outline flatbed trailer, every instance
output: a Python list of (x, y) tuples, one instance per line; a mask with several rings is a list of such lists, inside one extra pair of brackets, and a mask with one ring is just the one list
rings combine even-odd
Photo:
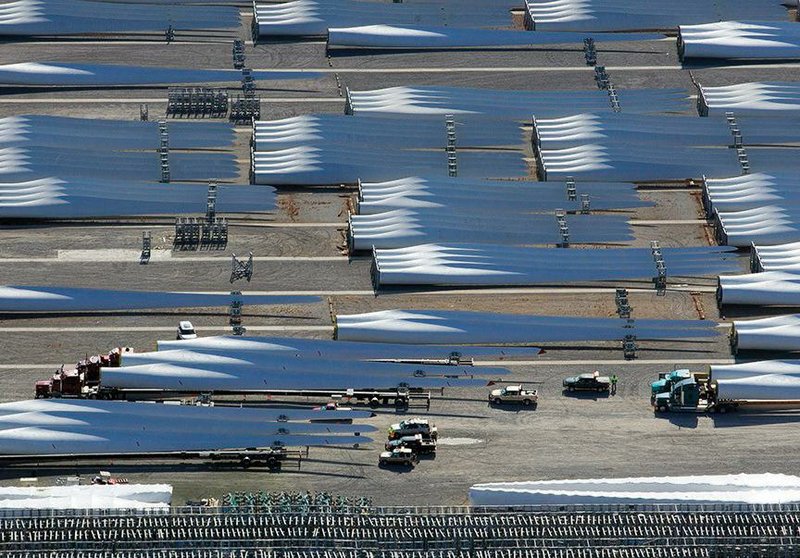
[[(430, 411), (431, 393), (422, 389), (412, 388), (405, 385), (389, 388), (366, 387), (347, 389), (338, 388), (330, 389), (265, 390), (201, 392), (194, 390), (179, 391), (156, 389), (129, 389), (103, 386), (101, 368), (105, 366), (115, 367), (120, 365), (122, 355), (132, 351), (131, 348), (116, 349), (107, 355), (94, 356), (79, 362), (74, 369), (66, 369), (62, 366), (47, 380), (37, 381), (35, 385), (35, 398), (66, 398), (138, 401), (179, 400), (189, 398), (201, 398), (209, 402), (212, 397), (238, 397), (241, 405), (254, 404), (246, 397), (293, 397), (311, 400), (327, 400), (336, 399), (349, 404), (366, 404), (373, 408), (391, 405), (398, 409), (422, 408)], [(447, 363), (461, 362), (451, 358)]]
[(767, 411), (788, 410), (800, 410), (800, 400), (791, 398), (779, 399), (763, 399), (751, 397), (742, 397), (738, 398), (724, 397), (727, 392), (707, 373), (691, 373), (688, 378), (680, 379), (674, 383), (669, 391), (654, 393), (651, 397), (651, 402), (656, 412), (721, 413), (746, 409)]
[[(372, 408), (391, 405), (399, 409), (418, 408), (423, 407), (430, 411), (431, 393), (425, 390), (414, 390), (400, 389), (390, 390), (370, 389), (348, 390), (265, 390), (244, 392), (240, 391), (232, 392), (227, 391), (201, 392), (105, 388), (99, 387), (98, 391), (79, 395), (56, 395), (52, 397), (65, 397), (114, 400), (141, 401), (176, 400), (191, 398), (220, 405), (231, 404), (247, 406), (268, 403), (275, 397), (294, 397), (316, 402), (327, 402), (334, 399), (344, 404), (359, 404), (368, 405)], [(218, 397), (238, 399), (214, 400)]]
[(52, 463), (85, 463), (90, 464), (102, 461), (142, 461), (159, 460), (182, 461), (196, 460), (223, 463), (237, 463), (244, 468), (261, 465), (273, 471), (280, 470), (284, 462), (294, 462), (300, 470), (302, 460), (308, 458), (308, 448), (304, 451), (295, 449), (277, 448), (251, 448), (236, 450), (237, 449), (202, 451), (156, 452), (121, 453), (104, 453), (84, 454), (0, 455), (0, 467), (12, 465), (36, 465)]

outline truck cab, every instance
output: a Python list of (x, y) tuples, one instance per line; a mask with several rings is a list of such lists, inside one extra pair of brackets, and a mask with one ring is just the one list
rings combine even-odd
[(665, 373), (659, 374), (659, 379), (651, 383), (651, 404), (654, 404), (658, 394), (664, 393), (669, 394), (675, 384), (680, 381), (691, 377), (691, 372), (687, 369), (680, 369)]
[(699, 382), (696, 378), (690, 377), (677, 382), (670, 391), (659, 393), (654, 396), (653, 403), (656, 410), (660, 412), (677, 411), (695, 411), (704, 409), (708, 406), (708, 402), (702, 399), (705, 390), (704, 385)]

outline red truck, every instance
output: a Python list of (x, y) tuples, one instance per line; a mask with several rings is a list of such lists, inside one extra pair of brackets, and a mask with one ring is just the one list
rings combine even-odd
[(35, 398), (68, 397), (95, 399), (102, 395), (100, 388), (101, 367), (116, 367), (120, 366), (122, 354), (134, 351), (130, 348), (117, 348), (105, 355), (92, 356), (78, 362), (73, 369), (67, 369), (63, 366), (53, 374), (51, 378), (47, 380), (37, 381), (35, 385)]

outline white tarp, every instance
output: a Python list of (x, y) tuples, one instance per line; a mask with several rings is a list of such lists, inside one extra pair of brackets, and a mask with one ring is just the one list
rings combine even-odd
[(13, 515), (13, 510), (38, 509), (168, 509), (172, 500), (172, 486), (165, 484), (115, 484), (111, 485), (89, 485), (30, 487), (0, 487), (0, 515)]
[(767, 474), (704, 475), (692, 476), (565, 480), (474, 484), (469, 491), (470, 502), (474, 506), (547, 505), (560, 504), (639, 504), (723, 503), (778, 504), (800, 502), (800, 477), (788, 475)]
[[(800, 351), (800, 315), (784, 315), (752, 320), (734, 320), (733, 325), (735, 348), (739, 350)], [(776, 366), (782, 363), (775, 362)], [(800, 365), (797, 369), (800, 373)]]

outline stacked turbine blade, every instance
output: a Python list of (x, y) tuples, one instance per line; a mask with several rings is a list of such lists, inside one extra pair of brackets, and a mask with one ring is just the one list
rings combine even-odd
[(793, 208), (800, 205), (800, 181), (794, 173), (788, 172), (773, 172), (769, 173), (756, 173), (728, 178), (705, 178), (703, 182), (705, 202), (707, 212), (710, 216), (714, 211), (731, 212), (754, 209), (772, 205), (788, 208)]
[(800, 274), (786, 271), (767, 271), (745, 275), (720, 276), (717, 296), (721, 304), (728, 305), (775, 306), (795, 307), (800, 306)]
[(325, 361), (357, 360), (362, 361), (399, 361), (414, 362), (427, 359), (445, 360), (453, 356), (476, 360), (497, 360), (516, 357), (530, 358), (539, 354), (540, 350), (534, 347), (521, 348), (466, 346), (414, 346), (376, 343), (365, 343), (312, 339), (265, 337), (220, 336), (216, 337), (204, 337), (191, 340), (171, 340), (158, 342), (158, 351), (153, 353), (127, 353), (122, 356), (123, 365), (131, 363), (139, 364), (164, 361), (161, 356), (181, 351), (185, 362), (211, 362), (226, 361), (229, 353), (235, 356), (255, 354), (273, 355), (298, 359), (321, 359)]
[(773, 402), (777, 405), (787, 401), (800, 400), (800, 366), (798, 361), (764, 361), (730, 365), (711, 365), (711, 379), (716, 385), (716, 393), (719, 400), (742, 401), (754, 401)]
[[(25, 115), (0, 118), (0, 146), (74, 147), (79, 141), (82, 148), (93, 149), (101, 148), (105, 150), (114, 149), (132, 150), (141, 149), (156, 149), (159, 145), (159, 126), (158, 122), (91, 119), (36, 115)], [(194, 149), (231, 147), (236, 139), (233, 125), (220, 122), (178, 122), (170, 121), (168, 125), (169, 141), (170, 147), (176, 149)]]
[(515, 6), (514, 2), (488, 3), (478, 0), (463, 0), (456, 2), (431, 2), (383, 3), (348, 0), (292, 0), (287, 2), (255, 5), (255, 17), (258, 35), (262, 37), (279, 36), (325, 36), (331, 27), (349, 27), (376, 24), (390, 24), (394, 25), (415, 24), (421, 21), (434, 25), (459, 27), (506, 26), (510, 24), (508, 11)]
[(700, 86), (699, 91), (700, 97), (698, 101), (701, 115), (721, 115), (729, 111), (734, 111), (736, 115), (780, 111), (795, 111), (800, 110), (800, 86), (792, 82), (751, 82), (718, 87)]
[(728, 0), (722, 6), (712, 2), (698, 2), (694, 0), (673, 0), (669, 2), (660, 2), (653, 0), (638, 0), (635, 4), (627, 0), (525, 0), (527, 19), (530, 27), (538, 31), (574, 31), (587, 32), (610, 31), (672, 30), (683, 24), (717, 21), (723, 18), (752, 18), (782, 20), (786, 19), (786, 10), (779, 0)]
[[(800, 315), (784, 315), (752, 320), (734, 320), (733, 325), (733, 331), (732, 336), (734, 349), (738, 351), (758, 350), (792, 352), (800, 351)], [(747, 373), (775, 373), (800, 375), (800, 361), (795, 361), (790, 365), (784, 362), (775, 362), (770, 364), (768, 372), (764, 372), (761, 366), (754, 370), (747, 365), (735, 365), (739, 368), (748, 366)]]
[[(79, 178), (89, 180), (111, 179), (130, 181), (158, 181), (161, 175), (161, 162), (156, 149), (136, 151), (94, 149), (83, 149), (75, 147), (49, 147), (27, 146), (23, 147), (0, 147), (0, 178), (3, 182), (22, 181), (44, 177)], [(239, 177), (234, 153), (170, 152), (169, 162), (172, 178), (177, 181), (202, 181), (212, 177), (222, 180), (232, 180)]]
[(205, 6), (201, 8), (190, 6), (150, 4), (145, 6), (134, 3), (109, 3), (101, 1), (73, 0), (16, 0), (0, 5), (0, 36), (61, 36), (139, 32), (164, 32), (170, 25), (176, 31), (196, 30), (200, 31), (237, 29), (240, 24), (239, 10), (233, 7)]
[[(334, 145), (361, 148), (377, 145), (390, 149), (442, 149), (446, 141), (446, 123), (444, 117), (419, 117), (415, 118), (388, 116), (369, 118), (356, 118), (344, 115), (318, 114), (294, 117), (273, 121), (259, 121), (255, 123), (253, 137), (255, 152), (286, 149), (291, 147), (309, 145), (319, 146)], [(493, 118), (465, 115), (457, 119), (454, 124), (458, 145), (462, 147), (476, 148), (518, 147), (522, 141), (523, 135), (520, 123), (510, 120), (497, 121)]]
[[(528, 119), (532, 113), (542, 117), (562, 116), (567, 112), (610, 112), (612, 108), (606, 92), (601, 90), (585, 91), (512, 91), (429, 86), (406, 86), (364, 91), (348, 91), (348, 109), (355, 115), (390, 114), (429, 115), (462, 114), (483, 114), (498, 118)], [(680, 112), (688, 108), (686, 92), (680, 89), (638, 90), (624, 90), (619, 92), (620, 102), (626, 113)]]
[(270, 338), (213, 337), (193, 340), (178, 344), (167, 341), (161, 341), (157, 352), (123, 355), (121, 367), (102, 368), (102, 387), (124, 390), (151, 390), (184, 393), (199, 392), (241, 394), (291, 390), (389, 390), (407, 388), (482, 387), (489, 381), (478, 376), (496, 379), (509, 373), (505, 368), (452, 365), (451, 357), (504, 358), (508, 356), (534, 356), (540, 352), (538, 348), (506, 349), (482, 347), (418, 347), (294, 339)]
[[(218, 82), (240, 84), (243, 77), (240, 70), (222, 70), (154, 67), (101, 64), (86, 64), (51, 62), (24, 62), (0, 65), (0, 85), (13, 86), (52, 86), (56, 87), (71, 86), (81, 87), (116, 86), (169, 85), (204, 84)], [(314, 79), (320, 75), (313, 72), (256, 71), (251, 73), (254, 80)]]
[[(451, 244), (447, 245), (422, 245), (396, 249), (377, 249), (373, 255), (373, 283), (379, 286), (393, 285), (490, 286), (518, 286), (575, 283), (588, 283), (651, 278), (657, 276), (651, 251), (647, 249), (566, 250), (555, 248), (536, 248), (481, 244)], [(694, 248), (666, 248), (661, 251), (672, 276), (687, 277), (714, 276), (720, 273), (739, 271), (736, 255), (729, 249), (717, 247), (698, 247)]]
[[(363, 425), (316, 423), (307, 422), (320, 416), (314, 411), (291, 409), (263, 409), (176, 405), (158, 405), (141, 403), (48, 399), (0, 404), (0, 455), (99, 455), (129, 454), (300, 446), (350, 445), (371, 442), (360, 433), (375, 431), (374, 427)], [(355, 419), (369, 417), (369, 411), (326, 411), (325, 419)]]
[[(397, 48), (421, 50), (430, 49), (476, 47), (512, 47), (544, 45), (581, 44), (585, 38), (584, 33), (552, 32), (532, 32), (498, 29), (462, 28), (453, 28), (446, 26), (434, 26), (373, 24), (353, 27), (332, 27), (328, 29), (328, 47), (385, 48)], [(661, 38), (657, 35), (608, 33), (594, 35), (595, 41), (637, 41)]]
[(797, 190), (798, 182), (793, 172), (772, 172), (770, 173), (759, 173), (724, 179), (715, 179), (705, 178), (704, 183), (704, 197), (707, 211), (714, 219), (720, 241), (731, 246), (746, 247), (752, 244), (766, 245), (791, 243), (800, 240), (800, 195)]
[(795, 271), (800, 270), (800, 242), (775, 245), (767, 245), (753, 244), (751, 252), (751, 271)]
[(732, 212), (717, 210), (714, 217), (721, 243), (732, 246), (747, 247), (754, 243), (769, 244), (778, 244), (796, 241), (800, 238), (800, 215), (796, 206), (785, 206), (781, 205), (768, 205)]
[[(712, 380), (730, 380), (769, 375), (794, 376), (800, 376), (800, 361), (794, 360), (771, 360), (769, 361), (762, 361), (748, 362), (724, 365), (711, 365), (711, 376)], [(748, 324), (764, 323), (770, 321), (782, 320), (785, 318), (794, 318), (791, 316), (771, 318), (767, 320), (753, 320), (749, 322), (735, 322), (744, 326)]]
[[(156, 308), (178, 308), (230, 306), (232, 296), (224, 294), (148, 291), (123, 291), (83, 288), (40, 286), (0, 286), (0, 312), (49, 313), (96, 311), (109, 311)], [(319, 302), (319, 298), (314, 296), (293, 296), (249, 295), (242, 295), (245, 305), (298, 304)]]
[(558, 208), (578, 212), (582, 207), (577, 193), (589, 195), (592, 210), (625, 209), (652, 205), (640, 199), (633, 183), (580, 183), (576, 185), (576, 200), (569, 200), (564, 183), (486, 181), (449, 178), (406, 177), (398, 180), (376, 183), (360, 183), (357, 210), (360, 215), (373, 215), (396, 209), (441, 209), (450, 214), (467, 215), (483, 215), (487, 211), (510, 214), (551, 213)]
[(271, 390), (307, 390), (392, 389), (404, 387), (423, 388), (464, 387), (486, 387), (487, 380), (472, 377), (477, 373), (494, 378), (507, 373), (507, 369), (482, 367), (477, 371), (471, 367), (442, 365), (403, 364), (380, 362), (339, 361), (334, 368), (327, 361), (284, 359), (270, 355), (266, 358), (254, 356), (243, 358), (230, 357), (223, 362), (206, 363), (198, 362), (184, 363), (180, 354), (174, 361), (165, 361), (139, 365), (102, 369), (103, 387), (136, 390), (162, 390), (174, 392), (235, 393), (256, 393)]
[(634, 331), (639, 339), (670, 339), (707, 338), (716, 336), (715, 323), (707, 321), (653, 320), (636, 320), (635, 330), (627, 328), (626, 323), (614, 318), (598, 318), (499, 314), (475, 312), (420, 310), (391, 310), (352, 315), (337, 315), (337, 338), (342, 340), (417, 344), (442, 343), (523, 344), (549, 342), (614, 340), (623, 338), (629, 332)]
[[(448, 155), (444, 149), (448, 140), (445, 118), (412, 119), (392, 117), (374, 118), (355, 118), (347, 116), (317, 115), (257, 123), (255, 127), (252, 168), (256, 183), (282, 185), (354, 183), (358, 180), (377, 181), (391, 180), (404, 175), (410, 170), (421, 174), (443, 177), (449, 176)], [(512, 121), (496, 120), (478, 117), (463, 117), (453, 123), (459, 151), (457, 157), (458, 176), (476, 178), (509, 177), (524, 176), (528, 171), (520, 143), (522, 134), (518, 124)]]
[(788, 59), (800, 59), (800, 28), (793, 22), (729, 21), (694, 25), (680, 25), (678, 37), (678, 47), (681, 60), (696, 58), (701, 59), (749, 59), (753, 60)]
[[(569, 176), (589, 180), (635, 181), (683, 180), (688, 177), (715, 176), (729, 176), (762, 169), (779, 171), (792, 169), (797, 142), (794, 126), (800, 122), (795, 119), (776, 121), (769, 116), (755, 115), (736, 117), (734, 126), (724, 118), (699, 118), (674, 116), (582, 114), (566, 117), (534, 120), (534, 142), (541, 179), (558, 180)], [(743, 166), (742, 154), (733, 147), (747, 147), (747, 168)]]
[[(443, 243), (460, 242), (496, 245), (559, 244), (562, 240), (558, 222), (552, 215), (526, 214), (513, 215), (501, 208), (493, 208), (487, 204), (483, 212), (453, 211), (443, 211), (433, 208), (398, 209), (370, 215), (352, 215), (349, 220), (351, 247), (354, 251), (405, 247), (423, 243)], [(632, 240), (633, 235), (625, 215), (571, 215), (569, 219), (570, 243), (617, 243)]]
[[(142, 215), (160, 215), (203, 214), (207, 209), (207, 185), (194, 183), (152, 183), (137, 181), (120, 181), (108, 180), (46, 177), (38, 179), (9, 182), (0, 182), (0, 218), (29, 219), (68, 219), (118, 217)], [(271, 186), (231, 185), (224, 184), (217, 187), (216, 210), (220, 213), (270, 211), (275, 208), (275, 190)]]
[[(102, 195), (90, 185), (109, 180), (117, 184), (129, 182), (134, 189), (137, 182), (155, 182), (161, 179), (160, 138), (159, 124), (155, 122), (104, 120), (35, 116), (21, 116), (0, 119), (0, 180), (7, 202), (29, 194), (48, 196), (45, 184), (30, 184), (40, 179), (54, 180), (87, 185), (86, 194), (90, 196)], [(238, 178), (239, 170), (232, 148), (235, 138), (233, 126), (222, 123), (170, 123), (167, 128), (171, 177), (174, 181), (219, 179), (229, 180)], [(112, 191), (115, 184), (109, 184)]]

